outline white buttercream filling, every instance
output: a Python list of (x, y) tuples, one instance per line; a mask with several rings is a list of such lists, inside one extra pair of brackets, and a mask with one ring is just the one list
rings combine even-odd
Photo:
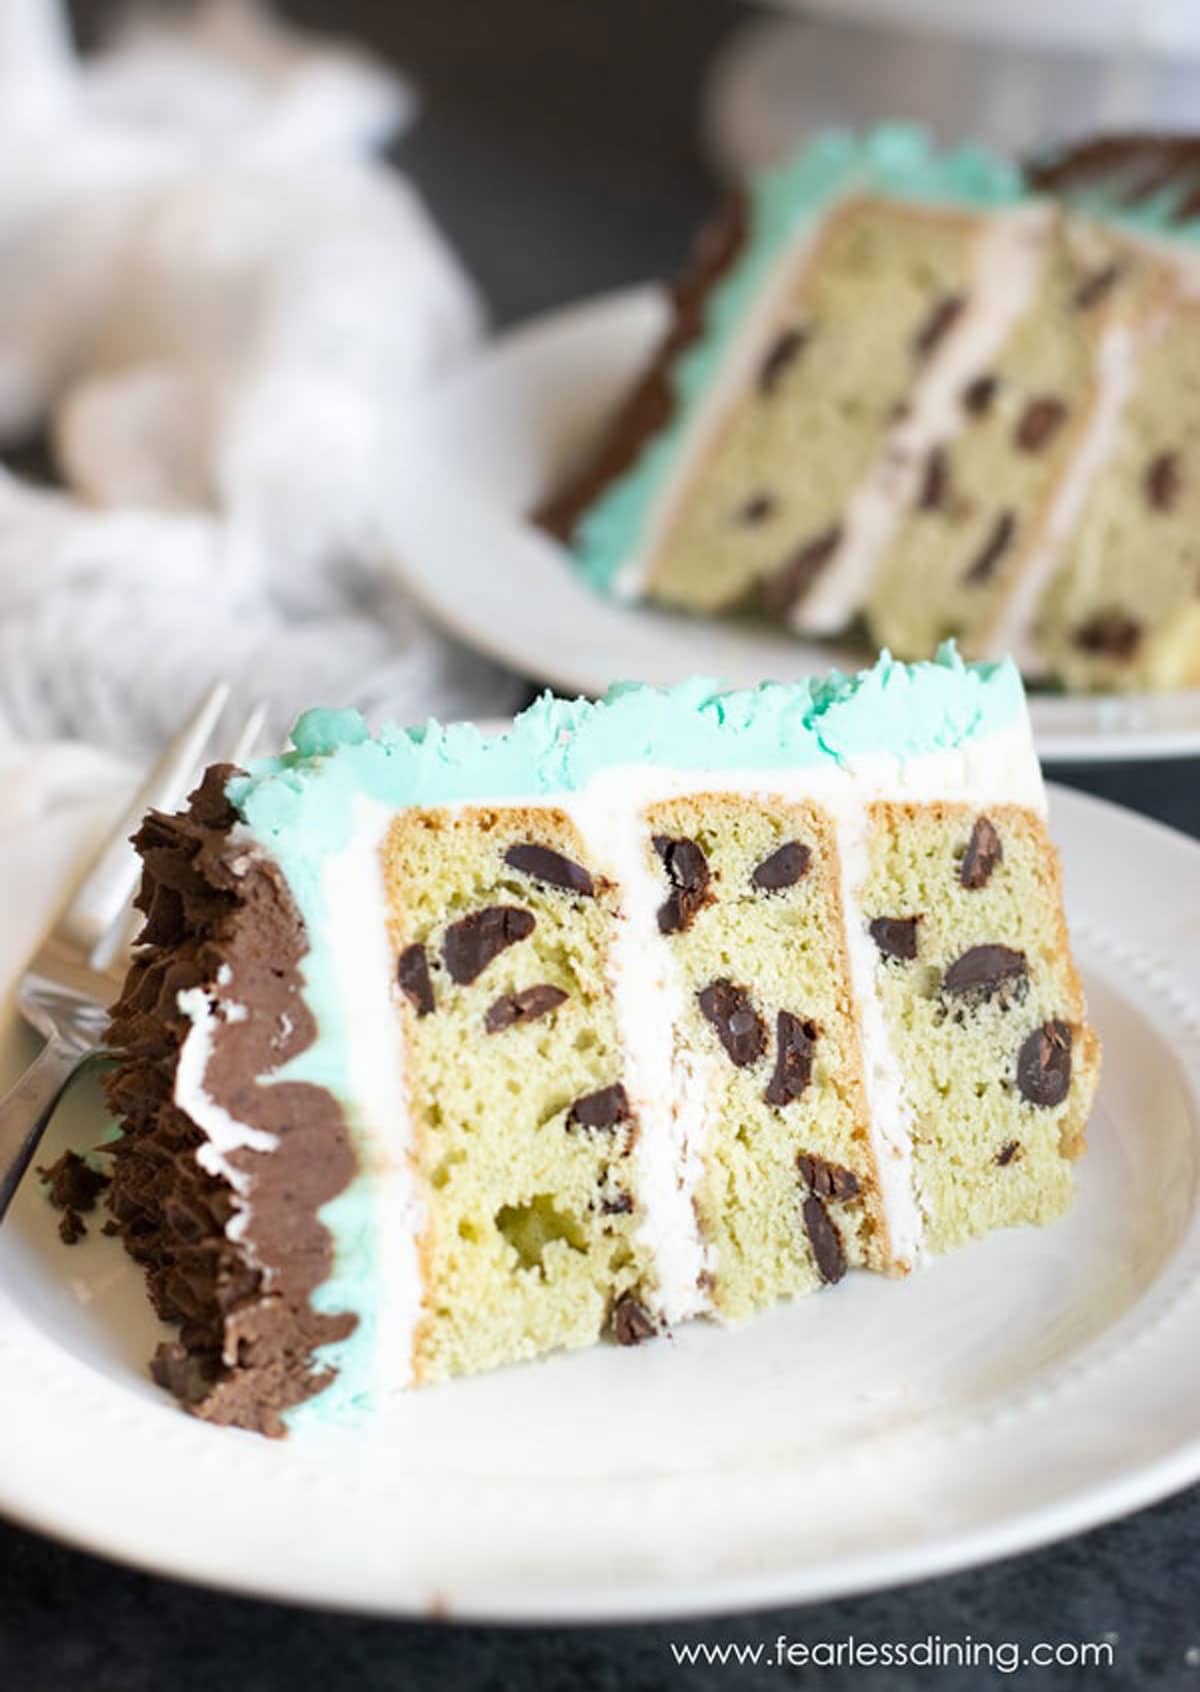
[(966, 304), (912, 388), (905, 417), (888, 434), (876, 461), (849, 500), (838, 547), (791, 614), (791, 625), (801, 632), (832, 634), (843, 630), (865, 602), (874, 571), (915, 502), (930, 454), (959, 435), (968, 421), (961, 397), (969, 382), (987, 370), (1034, 299), (1046, 259), (1054, 212), (1045, 206), (1033, 205), (991, 215), (975, 243)]
[(1046, 668), (1033, 640), (1033, 627), (1039, 602), (1058, 564), (1061, 552), (1078, 522), (1095, 479), (1109, 461), (1118, 445), (1123, 415), (1136, 386), (1137, 371), (1143, 351), (1166, 322), (1161, 316), (1137, 334), (1127, 322), (1115, 321), (1102, 332), (1095, 361), (1096, 396), (1083, 435), (1060, 480), (1038, 542), (1027, 559), (986, 643), (988, 655), (1011, 655), (1025, 676), (1035, 676)]

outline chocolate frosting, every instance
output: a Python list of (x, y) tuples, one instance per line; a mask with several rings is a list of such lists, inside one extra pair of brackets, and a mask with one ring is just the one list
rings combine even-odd
[(729, 199), (722, 213), (702, 230), (686, 267), (671, 289), (672, 315), (670, 325), (649, 368), (636, 383), (591, 454), (570, 479), (535, 514), (534, 521), (564, 543), (568, 542), (581, 516), (605, 488), (633, 466), (645, 442), (670, 422), (675, 402), (670, 377), (671, 367), (684, 350), (699, 338), (704, 327), (705, 305), (711, 290), (733, 264), (746, 240), (749, 204), (747, 196), (742, 192)]
[[(107, 1085), (109, 1103), (122, 1122), (107, 1200), (127, 1249), (146, 1272), (151, 1300), (162, 1319), (179, 1327), (178, 1339), (160, 1346), (151, 1366), (153, 1375), (199, 1417), (279, 1436), (286, 1430), (280, 1412), (324, 1389), (333, 1373), (313, 1359), (313, 1349), (345, 1337), (357, 1323), (353, 1313), (318, 1314), (310, 1296), (332, 1271), (332, 1240), (317, 1213), (355, 1174), (355, 1155), (340, 1106), (323, 1088), (289, 1081), (261, 1086), (260, 1080), (314, 1041), (316, 1028), (301, 991), (300, 963), (308, 947), (304, 924), (276, 865), (256, 848), (229, 838), (236, 816), (223, 793), (232, 768), (210, 768), (183, 815), (149, 814), (133, 841), (145, 865), (137, 904), (147, 917), (122, 995), (113, 1010), (109, 1041), (119, 1062)], [(196, 1154), (206, 1134), (173, 1100), (178, 1055), (192, 1024), (177, 1006), (179, 992), (198, 987), (246, 1007), (248, 1016), (218, 1024), (204, 1088), (233, 1118), (277, 1137), (274, 1150), (233, 1150), (227, 1162), (248, 1180), (248, 1218), (236, 1242), (225, 1232), (240, 1203), (229, 1181), (200, 1167)]]
[(1170, 188), (1178, 196), (1166, 219), (1178, 224), (1200, 216), (1200, 136), (1147, 132), (1115, 132), (1095, 136), (1042, 153), (1027, 161), (1024, 168), (1030, 185), (1035, 189), (1068, 197), (1077, 192), (1110, 189), (1122, 205), (1134, 208)]

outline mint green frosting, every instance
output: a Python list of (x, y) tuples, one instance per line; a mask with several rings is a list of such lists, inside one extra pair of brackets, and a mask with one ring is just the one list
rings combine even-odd
[(607, 589), (645, 528), (657, 489), (681, 450), (695, 407), (712, 383), (732, 336), (789, 246), (815, 224), (836, 198), (853, 191), (903, 199), (984, 208), (1013, 204), (1025, 196), (1022, 175), (1015, 165), (972, 145), (941, 154), (922, 128), (890, 123), (861, 136), (839, 131), (824, 132), (788, 162), (759, 176), (749, 187), (748, 234), (740, 254), (706, 300), (703, 333), (674, 363), (669, 374), (674, 402), (670, 421), (646, 442), (632, 468), (608, 487), (582, 517), (572, 538), (572, 554), (586, 579), (596, 588)]
[[(1012, 662), (966, 665), (948, 643), (932, 662), (906, 665), (886, 655), (864, 673), (731, 692), (698, 678), (668, 689), (619, 684), (600, 702), (541, 697), (502, 734), (486, 736), (473, 726), (386, 727), (373, 737), (354, 711), (311, 710), (298, 719), (290, 752), (260, 762), (227, 784), (227, 794), (245, 828), (279, 865), (306, 925), (310, 948), (302, 964), (303, 990), (318, 1032), (313, 1044), (271, 1079), (310, 1082), (328, 1089), (343, 1103), (351, 1133), (366, 1152), (372, 1124), (359, 1120), (346, 1063), (346, 1012), (339, 993), (322, 874), (330, 856), (349, 845), (360, 795), (394, 809), (490, 800), (553, 800), (584, 787), (599, 771), (636, 763), (688, 770), (818, 768), (881, 752), (905, 761), (982, 739), (1023, 719), (1023, 686)], [(361, 1174), (321, 1212), (334, 1240), (334, 1269), (312, 1300), (322, 1312), (354, 1311), (359, 1323), (349, 1339), (324, 1349), (337, 1375), (327, 1391), (291, 1413), (290, 1421), (350, 1413), (367, 1404), (377, 1325), (376, 1230), (387, 1220), (378, 1216), (375, 1185), (364, 1155)]]

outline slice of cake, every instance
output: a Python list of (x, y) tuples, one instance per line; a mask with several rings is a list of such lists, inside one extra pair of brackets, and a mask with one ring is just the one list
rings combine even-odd
[[(1195, 573), (1184, 543), (1189, 436), (1200, 429), (1200, 396), (1173, 344), (1190, 345), (1195, 252), (1164, 217), (1109, 202), (1075, 206), (1035, 189), (1017, 167), (972, 148), (939, 155), (921, 132), (892, 125), (861, 138), (825, 134), (788, 164), (759, 178), (705, 238), (675, 295), (671, 328), (650, 369), (579, 473), (538, 514), (596, 589), (703, 613), (754, 609), (809, 635), (843, 634), (863, 618), (874, 641), (907, 658), (926, 657), (950, 635), (972, 656), (1019, 655), (1026, 670), (1082, 686), (1165, 687), (1200, 678)], [(1140, 616), (1128, 607), (1141, 585), (1131, 551), (1157, 551)], [(1165, 534), (1161, 489), (1168, 485), (1180, 537)], [(1168, 451), (1176, 456), (1147, 496), (1151, 466)], [(1114, 519), (1111, 468), (1124, 488)], [(1174, 443), (1146, 454), (1165, 432)]]
[(734, 1319), (862, 1268), (899, 1274), (987, 1229), (1057, 1217), (1068, 1204), (1099, 1062), (1063, 925), (1059, 877), (1017, 674), (1011, 665), (967, 667), (947, 650), (933, 663), (730, 694), (698, 680), (669, 691), (620, 687), (599, 704), (542, 699), (496, 738), (466, 727), (368, 733), (354, 713), (309, 712), (296, 727), (293, 750), (248, 772), (213, 769), (184, 816), (150, 816), (139, 835), (147, 928), (113, 1023), (111, 1101), (123, 1123), (108, 1201), (160, 1314), (179, 1329), (155, 1360), (155, 1375), (200, 1416), (275, 1433), (302, 1400), (323, 1413), (385, 1401), (395, 1390), (610, 1336), (629, 1345), (697, 1315)]

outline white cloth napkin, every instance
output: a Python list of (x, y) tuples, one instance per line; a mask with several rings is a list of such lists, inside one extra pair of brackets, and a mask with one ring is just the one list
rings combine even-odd
[(371, 151), (411, 117), (415, 99), (402, 80), (357, 51), (283, 29), (249, 0), (208, 0), (187, 24), (144, 21), (88, 62), (75, 59), (54, 0), (4, 0), (0, 8), (0, 431), (11, 441), (47, 419), (68, 492), (50, 492), (0, 473), (0, 742), (74, 737), (145, 758), (215, 673), (230, 675), (241, 698), (268, 697), (275, 738), (308, 703), (357, 704), (376, 718), (501, 714), (514, 706), (520, 684), (434, 633), (386, 570), (386, 449), (393, 422), (480, 333), (479, 301), (409, 184)]

